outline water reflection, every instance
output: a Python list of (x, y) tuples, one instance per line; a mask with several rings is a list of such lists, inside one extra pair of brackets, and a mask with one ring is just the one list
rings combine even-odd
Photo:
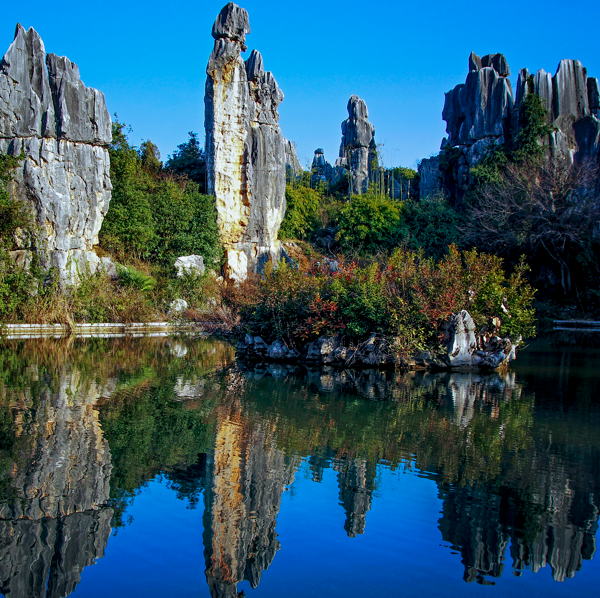
[[(67, 596), (75, 589), (85, 568), (103, 556), (112, 529), (127, 525), (127, 512), (140, 488), (159, 475), (190, 508), (203, 507), (205, 576), (212, 597), (238, 596), (238, 584), (245, 580), (255, 589), (281, 547), (276, 531), (283, 493), (291, 486), (302, 461), (306, 459), (312, 481), (320, 484), (327, 469), (335, 471), (344, 533), (350, 538), (369, 533), (368, 521), (373, 502), (387, 499), (377, 488), (380, 468), (416, 471), (436, 483), (442, 506), (438, 525), (442, 540), (461, 556), (463, 580), (489, 585), (502, 575), (510, 557), (515, 575), (549, 566), (556, 582), (574, 576), (594, 554), (600, 502), (600, 407), (589, 392), (598, 383), (554, 383), (552, 395), (544, 389), (545, 379), (531, 373), (543, 360), (536, 358), (519, 374), (343, 372), (329, 368), (306, 371), (284, 365), (250, 369), (235, 363), (231, 346), (216, 342), (158, 339), (34, 344), (16, 343), (0, 354), (0, 590), (7, 596)], [(578, 397), (576, 402), (561, 395), (561, 389)]]

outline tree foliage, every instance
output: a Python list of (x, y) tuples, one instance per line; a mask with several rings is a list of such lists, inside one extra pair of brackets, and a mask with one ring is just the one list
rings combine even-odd
[[(163, 170), (158, 149), (150, 140), (143, 143), (139, 151), (129, 143), (125, 126), (117, 120), (113, 123), (113, 141), (109, 150), (111, 161), (111, 177), (113, 190), (110, 208), (103, 223), (100, 236), (102, 247), (119, 255), (147, 259), (160, 264), (172, 264), (179, 255), (201, 254), (209, 267), (218, 267), (222, 258), (222, 249), (219, 237), (214, 199), (201, 193), (197, 184), (182, 174), (175, 176), (176, 169)], [(190, 142), (179, 147), (190, 147)], [(193, 136), (191, 141), (198, 142)]]
[(187, 142), (180, 144), (173, 154), (167, 161), (165, 165), (165, 169), (177, 175), (182, 175), (199, 185), (201, 193), (206, 193), (206, 177), (207, 173), (206, 166), (206, 158), (203, 151), (197, 134), (193, 132), (189, 132), (189, 138)]

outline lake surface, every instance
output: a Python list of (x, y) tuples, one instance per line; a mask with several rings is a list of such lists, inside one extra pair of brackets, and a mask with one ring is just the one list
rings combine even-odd
[(315, 371), (295, 370), (281, 366), (250, 370), (235, 361), (232, 347), (219, 341), (182, 339), (4, 341), (0, 350), (0, 591), (6, 597), (205, 596), (481, 596), (549, 596), (596, 595), (600, 582), (600, 556), (595, 555), (600, 503), (600, 350), (537, 342), (521, 353), (511, 371), (501, 375)]

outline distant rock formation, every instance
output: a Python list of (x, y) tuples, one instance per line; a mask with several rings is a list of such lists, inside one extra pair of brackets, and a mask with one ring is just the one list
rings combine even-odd
[(24, 233), (15, 241), (17, 249), (12, 257), (27, 264), (32, 251), (36, 252), (44, 268), (57, 267), (63, 283), (77, 282), (79, 271), (95, 272), (102, 263), (93, 251), (103, 219), (108, 209), (111, 196), (108, 147), (111, 140), (111, 122), (102, 92), (86, 87), (81, 80), (78, 67), (67, 58), (45, 53), (44, 45), (38, 33), (32, 28), (27, 31), (17, 24), (15, 38), (0, 63), (0, 152), (16, 155), (24, 153), (26, 157), (18, 168), (12, 190), (13, 196), (28, 203), (35, 218), (36, 227), (31, 236)]
[(215, 195), (220, 232), (226, 255), (226, 277), (235, 281), (243, 280), (249, 272), (260, 272), (267, 260), (280, 258), (281, 248), (277, 235), (285, 213), (286, 162), (293, 161), (290, 145), (282, 135), (279, 125), (278, 107), (284, 97), (271, 72), (265, 72), (261, 54), (255, 49), (245, 63), (240, 54), (246, 50), (245, 35), (250, 32), (248, 12), (231, 2), (222, 9), (213, 26), (214, 47), (208, 62), (205, 101), (205, 117), (208, 193)]
[[(598, 78), (587, 77), (587, 71), (579, 60), (561, 60), (557, 70), (553, 77), (542, 69), (533, 76), (533, 92), (540, 97), (547, 112), (547, 121), (555, 130), (549, 137), (549, 148), (552, 153), (571, 162), (600, 157), (600, 114), (599, 110), (600, 98), (600, 88)], [(527, 82), (530, 76), (528, 69), (521, 69), (518, 77), (515, 108), (517, 112), (529, 91)]]
[(365, 193), (368, 189), (376, 156), (374, 136), (375, 132), (374, 127), (368, 120), (368, 110), (365, 102), (356, 95), (351, 95), (347, 107), (349, 117), (342, 124), (342, 138), (339, 157), (335, 164), (336, 167), (344, 167), (349, 169), (351, 174), (350, 181), (350, 195), (357, 195)]
[[(446, 122), (447, 137), (442, 142), (442, 153), (438, 157), (421, 161), (421, 197), (431, 196), (442, 189), (456, 200), (461, 198), (470, 182), (470, 170), (495, 146), (511, 146), (519, 132), (519, 111), (528, 92), (529, 70), (520, 69), (515, 100), (509, 78), (511, 72), (503, 54), (492, 54), (481, 57), (472, 52), (469, 58), (469, 71), (465, 83), (458, 85), (446, 94), (442, 117)], [(553, 78), (541, 69), (533, 78), (533, 92), (539, 95), (548, 113), (548, 122), (555, 130), (546, 142), (550, 154), (572, 162), (600, 158), (600, 87), (597, 79), (587, 77), (587, 71), (577, 60), (562, 60)]]

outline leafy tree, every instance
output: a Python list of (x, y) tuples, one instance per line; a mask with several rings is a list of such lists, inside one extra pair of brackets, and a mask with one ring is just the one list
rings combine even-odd
[(19, 156), (13, 156), (0, 154), (0, 251), (10, 249), (13, 244), (13, 236), (17, 229), (27, 227), (31, 225), (31, 215), (26, 205), (12, 197), (7, 187), (13, 177), (15, 169), (25, 156), (22, 154)]
[(160, 153), (157, 146), (148, 140), (141, 144), (140, 149), (142, 164), (145, 169), (151, 172), (159, 172), (162, 168), (162, 163), (160, 160)]
[(115, 116), (115, 120), (112, 125), (112, 142), (109, 149), (111, 182), (113, 188), (110, 206), (103, 223), (100, 235), (101, 244), (107, 249), (118, 254), (127, 254), (139, 258), (146, 256), (151, 249), (155, 240), (154, 224), (151, 207), (150, 189), (152, 177), (143, 167), (142, 159), (136, 149), (129, 144), (124, 124), (119, 122)]
[(175, 174), (185, 176), (192, 181), (200, 185), (200, 192), (206, 193), (206, 158), (200, 144), (197, 133), (189, 132), (189, 138), (187, 142), (180, 144), (173, 154), (166, 162), (165, 168)]
[(406, 233), (401, 226), (402, 221), (401, 216), (404, 206), (400, 203), (378, 195), (365, 194), (352, 197), (351, 201), (342, 207), (338, 216), (338, 223), (339, 229), (336, 237), (344, 250), (356, 250), (360, 252), (375, 253), (379, 251), (384, 251), (398, 245), (401, 240), (405, 237)]
[(279, 235), (281, 239), (306, 239), (310, 234), (318, 225), (318, 219), (321, 197), (319, 193), (309, 187), (288, 185), (286, 188), (286, 200), (287, 206), (285, 216), (280, 229)]

